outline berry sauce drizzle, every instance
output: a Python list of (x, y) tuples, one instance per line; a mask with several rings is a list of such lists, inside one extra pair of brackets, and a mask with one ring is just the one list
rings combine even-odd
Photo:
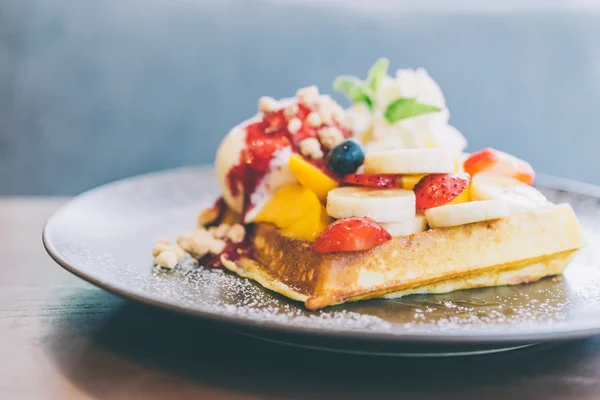
[(231, 261), (238, 261), (242, 256), (252, 258), (253, 256), (253, 247), (250, 238), (251, 235), (247, 233), (245, 236), (243, 241), (239, 243), (235, 243), (228, 239), (225, 239), (226, 245), (224, 251), (220, 254), (215, 255), (210, 253), (206, 255), (198, 260), (199, 264), (207, 268), (217, 268), (222, 266), (221, 257), (224, 257)]
[[(285, 109), (281, 109), (265, 114), (261, 120), (248, 125), (246, 129), (246, 145), (240, 155), (240, 162), (229, 170), (227, 177), (228, 183), (232, 195), (236, 197), (243, 193), (243, 204), (242, 217), (254, 206), (250, 202), (250, 197), (269, 171), (269, 166), (277, 151), (290, 146), (292, 151), (297, 153), (301, 141), (308, 138), (316, 138), (318, 130), (325, 125), (314, 127), (306, 123), (306, 118), (312, 109), (303, 105), (298, 105), (298, 110), (295, 116), (303, 123), (301, 127), (296, 133), (291, 134), (288, 129), (288, 119), (285, 114)], [(335, 179), (340, 180), (327, 166), (327, 149), (322, 148), (325, 155), (322, 159), (309, 161)], [(334, 126), (341, 130), (346, 138), (351, 136), (351, 132), (335, 122)]]

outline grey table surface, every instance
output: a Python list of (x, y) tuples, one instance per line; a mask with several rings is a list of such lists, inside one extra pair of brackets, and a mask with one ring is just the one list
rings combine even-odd
[(506, 353), (502, 355), (444, 360), (422, 360), (343, 355), (291, 348), (247, 338), (200, 320), (156, 309), (119, 298), (80, 280), (58, 267), (44, 252), (41, 242), (41, 230), (46, 219), (66, 199), (58, 198), (0, 198), (0, 375), (0, 399), (168, 399), (185, 398), (259, 399), (384, 398), (436, 399), (600, 399), (600, 338)]

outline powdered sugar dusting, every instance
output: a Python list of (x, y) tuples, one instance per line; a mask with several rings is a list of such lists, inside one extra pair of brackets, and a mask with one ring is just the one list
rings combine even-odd
[(152, 268), (151, 249), (157, 236), (166, 235), (173, 239), (181, 232), (192, 229), (198, 210), (213, 201), (218, 191), (211, 169), (183, 169), (177, 171), (144, 176), (103, 187), (77, 198), (50, 221), (46, 237), (56, 255), (77, 272), (105, 287), (162, 305), (206, 316), (217, 316), (254, 324), (299, 330), (364, 333), (371, 335), (384, 334), (388, 337), (433, 336), (440, 339), (466, 335), (470, 338), (532, 334), (539, 336), (600, 328), (600, 199), (590, 195), (578, 195), (563, 190), (541, 189), (552, 202), (570, 202), (579, 216), (588, 245), (575, 258), (562, 279), (547, 279), (527, 285), (469, 290), (434, 296), (417, 295), (394, 300), (374, 300), (351, 303), (314, 312), (306, 310), (302, 304), (266, 290), (256, 283), (219, 269), (206, 269), (193, 263), (190, 259), (171, 273)]
[(390, 324), (378, 317), (345, 310), (309, 312), (298, 304), (289, 301), (274, 293), (269, 293), (252, 281), (244, 279), (221, 269), (194, 268), (184, 264), (184, 268), (178, 270), (173, 273), (164, 271), (159, 268), (154, 268), (153, 272), (155, 280), (143, 288), (151, 291), (159, 280), (163, 286), (168, 287), (170, 295), (177, 299), (179, 303), (192, 308), (197, 301), (197, 293), (202, 293), (202, 299), (210, 308), (213, 312), (232, 317), (250, 319), (254, 321), (277, 322), (288, 325), (301, 326), (308, 324), (324, 328), (339, 328), (363, 330), (387, 330), (391, 328)]

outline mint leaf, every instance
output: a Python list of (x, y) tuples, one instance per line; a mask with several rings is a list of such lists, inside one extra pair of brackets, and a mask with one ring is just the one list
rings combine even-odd
[(365, 102), (371, 109), (373, 104), (374, 93), (367, 87), (363, 81), (356, 77), (352, 76), (340, 76), (336, 78), (333, 86), (334, 90), (340, 92), (345, 95), (348, 99), (354, 103), (358, 103)]
[(421, 115), (424, 114), (441, 111), (441, 109), (437, 107), (417, 102), (416, 98), (400, 98), (389, 104), (384, 114), (384, 115), (388, 122), (392, 124), (400, 120)]
[(367, 84), (370, 89), (375, 92), (379, 89), (380, 82), (387, 73), (389, 66), (389, 59), (385, 58), (379, 58), (368, 71), (367, 80)]

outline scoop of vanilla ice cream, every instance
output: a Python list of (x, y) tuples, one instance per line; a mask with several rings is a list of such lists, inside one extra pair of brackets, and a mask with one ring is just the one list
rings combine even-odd
[[(236, 197), (233, 194), (229, 182), (228, 175), (232, 168), (239, 164), (241, 153), (246, 147), (246, 131), (245, 127), (261, 118), (261, 114), (235, 127), (228, 133), (221, 143), (216, 154), (215, 165), (216, 176), (220, 186), (224, 200), (230, 208), (240, 213), (243, 211), (244, 188), (239, 185)], [(278, 150), (271, 161), (268, 170), (257, 186), (254, 192), (250, 194), (250, 203), (254, 206), (246, 212), (245, 223), (252, 222), (274, 193), (278, 189), (287, 184), (295, 183), (296, 179), (288, 165), (293, 150), (288, 146)]]
[(215, 170), (218, 182), (220, 186), (224, 200), (230, 208), (238, 212), (242, 212), (243, 204), (243, 188), (239, 187), (239, 196), (233, 196), (228, 180), (228, 175), (230, 170), (239, 163), (241, 153), (246, 145), (246, 131), (240, 126), (235, 126), (225, 137), (222, 141), (217, 151), (215, 161)]

